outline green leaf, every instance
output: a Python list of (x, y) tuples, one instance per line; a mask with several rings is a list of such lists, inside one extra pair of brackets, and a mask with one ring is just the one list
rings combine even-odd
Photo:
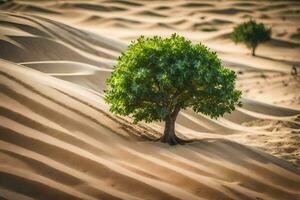
[(240, 100), (241, 92), (235, 89), (235, 85), (236, 75), (233, 71), (222, 66), (221, 62), (216, 53), (209, 49), (201, 43), (195, 44), (181, 36), (175, 34), (168, 38), (155, 37), (147, 38), (142, 36), (135, 41), (132, 41), (127, 50), (121, 54), (114, 69), (110, 78), (105, 81), (109, 89), (105, 91), (105, 101), (111, 105), (110, 111), (117, 114), (133, 117), (135, 122), (143, 120), (147, 122), (158, 121), (162, 121), (174, 110), (175, 106), (180, 106), (182, 110), (190, 107), (196, 112), (200, 112), (209, 116), (214, 117), (222, 116), (225, 112), (231, 112), (237, 105), (241, 105)]

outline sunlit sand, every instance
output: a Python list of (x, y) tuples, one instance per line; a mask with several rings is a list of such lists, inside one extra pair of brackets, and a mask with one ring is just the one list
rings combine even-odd
[[(63, 199), (132, 199), (136, 200), (153, 199), (169, 200), (174, 199), (194, 200), (207, 199), (246, 199), (295, 200), (300, 198), (300, 67), (297, 75), (291, 75), (291, 66), (300, 64), (300, 13), (300, 2), (295, 1), (124, 1), (59, 1), (20, 1), (8, 2), (0, 5), (0, 188), (0, 199), (26, 200), (37, 199), (50, 200)], [(113, 115), (104, 101), (105, 80), (109, 77), (117, 58), (130, 42), (140, 36), (168, 36), (175, 32), (195, 42), (201, 42), (217, 52), (224, 64), (237, 72), (237, 88), (243, 91), (243, 107), (216, 120), (189, 110), (181, 111), (176, 124), (177, 136), (197, 141), (183, 145), (171, 146), (149, 140), (158, 138), (163, 130), (163, 123), (145, 123), (133, 124), (130, 118)], [(251, 17), (272, 27), (272, 40), (259, 46), (255, 58), (244, 45), (235, 45), (228, 37), (235, 25)]]

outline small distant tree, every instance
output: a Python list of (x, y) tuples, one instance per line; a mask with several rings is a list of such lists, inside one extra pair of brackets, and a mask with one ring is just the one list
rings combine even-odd
[(12, 0), (0, 0), (0, 5), (3, 4), (4, 4), (11, 1)]
[(257, 22), (251, 19), (247, 22), (245, 22), (235, 27), (233, 32), (231, 35), (232, 40), (236, 43), (244, 43), (248, 48), (252, 50), (252, 55), (255, 56), (255, 51), (257, 47), (259, 44), (270, 40), (271, 38), (271, 28), (267, 28), (263, 23), (255, 23)]
[(118, 62), (114, 68), (110, 78), (105, 81), (110, 88), (105, 92), (105, 101), (111, 104), (110, 111), (124, 116), (129, 115), (137, 122), (143, 120), (147, 122), (158, 121), (165, 121), (165, 129), (160, 141), (172, 145), (186, 142), (176, 136), (175, 131), (175, 121), (181, 109), (192, 108), (195, 112), (199, 112), (214, 118), (221, 116), (225, 113), (233, 111), (236, 105), (240, 105), (240, 101), (241, 92), (235, 89), (235, 83), (236, 77), (235, 72), (222, 66), (221, 62), (215, 53), (200, 43), (194, 45), (183, 37), (174, 34), (170, 37), (165, 39), (158, 37), (146, 38), (142, 36), (130, 44), (127, 50), (118, 58)]

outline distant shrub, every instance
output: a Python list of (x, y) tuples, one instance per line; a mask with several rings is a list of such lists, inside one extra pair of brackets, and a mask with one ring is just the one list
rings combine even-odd
[(231, 39), (236, 43), (244, 43), (248, 48), (252, 50), (252, 55), (255, 56), (255, 51), (259, 44), (270, 40), (271, 38), (271, 29), (266, 27), (263, 23), (256, 23), (256, 21), (252, 20), (252, 19), (239, 25), (234, 28), (234, 30), (231, 35)]
[(211, 32), (219, 30), (218, 29), (214, 27), (205, 27), (199, 30), (202, 30), (200, 31), (207, 32)]
[(261, 78), (262, 78), (266, 79), (267, 77), (265, 74), (261, 73)]
[(8, 2), (11, 2), (13, 0), (0, 0), (0, 5)]
[(260, 15), (260, 18), (263, 19), (269, 19), (271, 17), (267, 16), (269, 15), (264, 14)]

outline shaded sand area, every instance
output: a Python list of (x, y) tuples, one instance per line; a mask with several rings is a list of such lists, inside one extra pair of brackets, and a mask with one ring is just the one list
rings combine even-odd
[[(300, 23), (300, 2), (294, 1), (143, 1), (104, 1), (20, 1), (8, 2), (0, 5), (0, 189), (0, 199), (63, 199), (216, 199), (280, 199), (300, 199), (300, 76), (290, 76), (291, 65), (300, 63), (299, 33)], [(165, 36), (176, 32), (196, 42), (201, 41), (217, 52), (225, 65), (235, 70), (238, 75), (237, 87), (243, 91), (243, 107), (217, 120), (186, 110), (180, 113), (176, 125), (177, 133), (180, 137), (197, 140), (193, 143), (174, 147), (149, 141), (160, 136), (164, 124), (132, 124), (130, 119), (112, 115), (103, 100), (104, 80), (109, 77), (117, 58), (130, 42), (141, 34)], [(258, 48), (256, 57), (250, 56), (246, 47), (234, 45), (229, 38), (232, 27), (251, 16), (271, 26), (273, 31), (273, 40)]]

